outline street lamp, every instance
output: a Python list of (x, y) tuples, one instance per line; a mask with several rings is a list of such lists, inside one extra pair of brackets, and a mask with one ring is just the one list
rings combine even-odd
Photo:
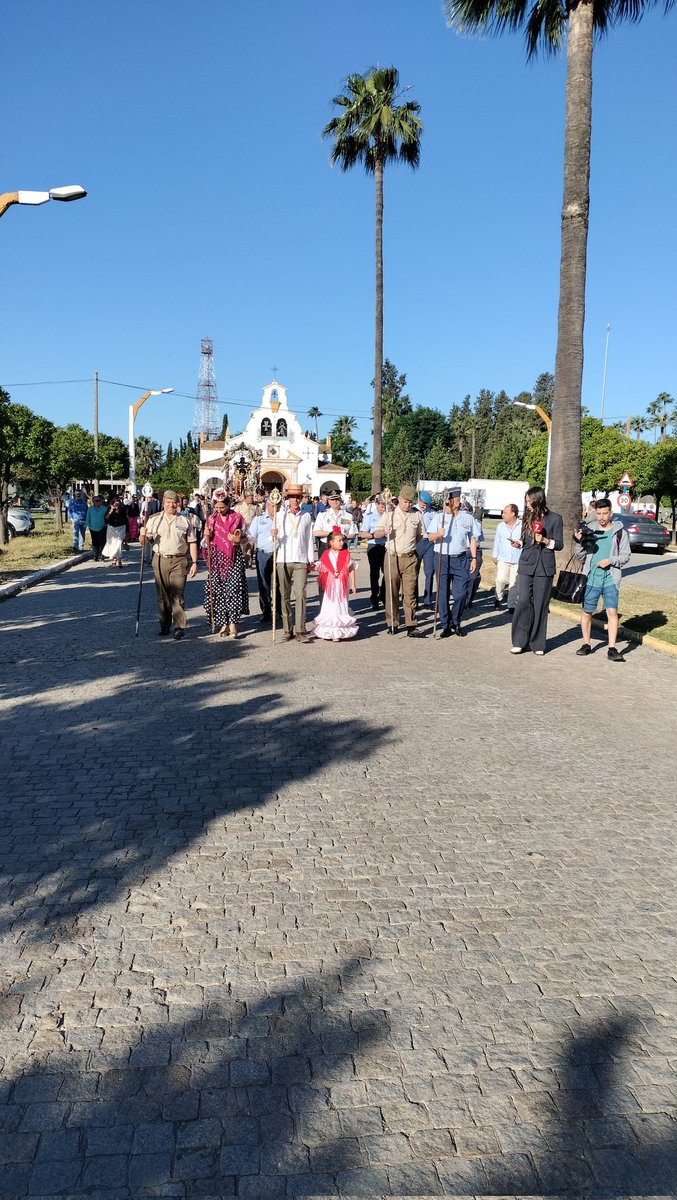
[(11, 205), (16, 204), (35, 206), (41, 205), (51, 200), (66, 202), (84, 198), (88, 193), (78, 184), (54, 188), (47, 191), (30, 191), (22, 190), (0, 194), (0, 218)]
[(173, 393), (174, 388), (166, 388), (164, 389), (146, 391), (135, 404), (129, 406), (128, 442), (129, 452), (129, 489), (135, 496), (136, 492), (136, 463), (134, 429), (135, 420), (139, 409), (150, 396), (154, 396)]
[(545, 424), (548, 434), (548, 441), (546, 467), (545, 486), (546, 495), (548, 489), (549, 481), (551, 446), (551, 438), (552, 420), (548, 413), (539, 405), (522, 402), (514, 399), (512, 403), (520, 407), (536, 412)]

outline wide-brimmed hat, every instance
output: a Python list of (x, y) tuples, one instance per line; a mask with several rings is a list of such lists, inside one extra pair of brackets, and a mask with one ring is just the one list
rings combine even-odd
[(303, 489), (302, 485), (291, 484), (287, 486), (286, 493), (287, 498), (302, 498), (303, 494)]

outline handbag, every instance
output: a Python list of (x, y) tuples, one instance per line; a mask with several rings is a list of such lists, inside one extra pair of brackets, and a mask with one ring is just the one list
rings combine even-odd
[(588, 579), (587, 575), (580, 571), (573, 571), (569, 569), (576, 556), (574, 551), (566, 565), (560, 572), (552, 591), (552, 595), (554, 599), (569, 603), (578, 604), (582, 603), (587, 585)]

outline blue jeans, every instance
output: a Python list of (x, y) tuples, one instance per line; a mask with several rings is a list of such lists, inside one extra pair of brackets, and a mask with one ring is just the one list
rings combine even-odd
[(72, 517), (73, 535), (73, 549), (83, 550), (85, 544), (86, 518)]

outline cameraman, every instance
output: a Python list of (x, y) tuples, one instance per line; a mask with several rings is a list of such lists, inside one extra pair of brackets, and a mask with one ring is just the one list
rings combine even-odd
[(630, 560), (631, 550), (628, 535), (622, 523), (612, 519), (611, 502), (607, 499), (600, 499), (595, 503), (596, 519), (588, 525), (582, 524), (574, 534), (577, 543), (575, 554), (582, 563), (582, 571), (587, 577), (581, 620), (583, 643), (576, 652), (578, 656), (587, 656), (592, 652), (590, 642), (593, 616), (601, 596), (607, 616), (608, 636), (608, 646), (607, 657), (613, 662), (625, 662), (623, 655), (616, 647), (618, 628), (618, 602), (622, 568)]

